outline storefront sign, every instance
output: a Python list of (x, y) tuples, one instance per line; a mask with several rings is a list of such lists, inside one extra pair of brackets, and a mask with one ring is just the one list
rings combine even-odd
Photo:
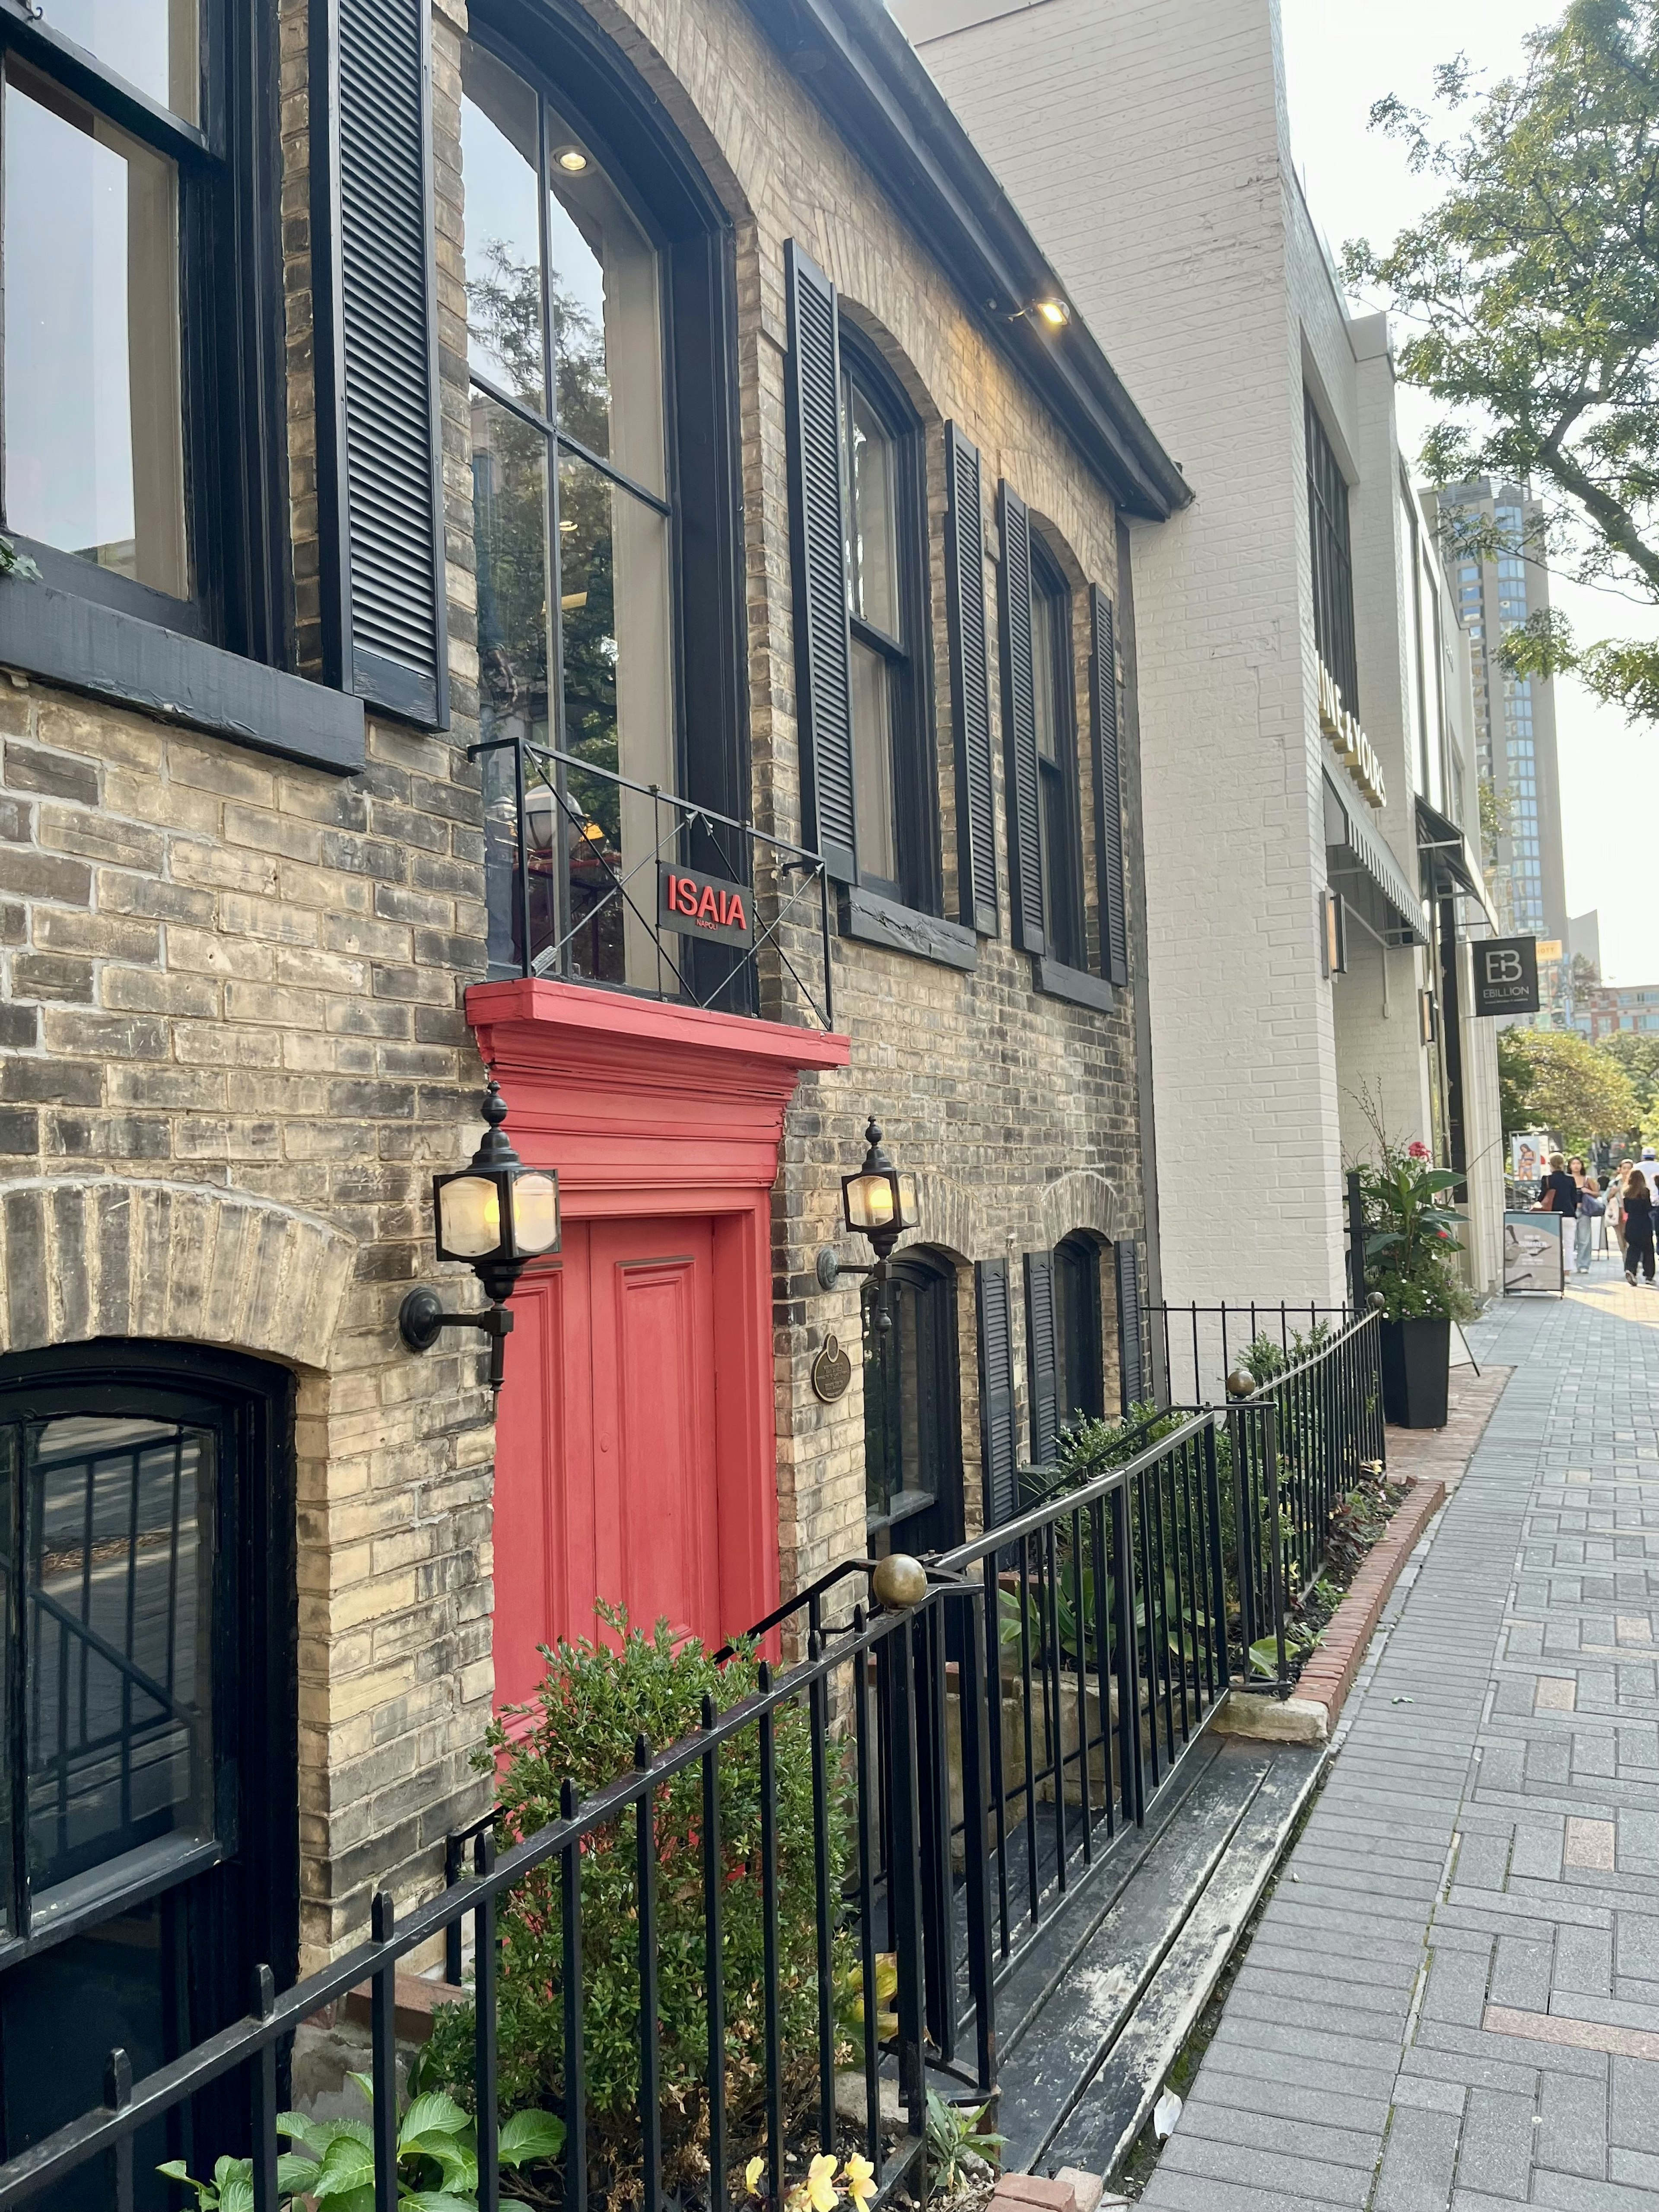
[(1318, 664), (1318, 695), (1321, 729), (1332, 741), (1356, 784), (1375, 806), (1385, 805), (1386, 794), (1381, 764), (1357, 719), (1344, 705), (1340, 689), (1322, 660)]
[(659, 863), (659, 917), (661, 926), (684, 934), (749, 949), (754, 940), (750, 912), (752, 893), (742, 885), (666, 863)]
[(1540, 1005), (1536, 939), (1529, 938), (1478, 940), (1472, 945), (1474, 1012), (1479, 1017), (1516, 1015), (1538, 1012)]
[(1565, 1217), (1552, 1213), (1505, 1211), (1504, 1231), (1504, 1288), (1505, 1294), (1526, 1291), (1543, 1291), (1564, 1295), (1565, 1273), (1564, 1230)]

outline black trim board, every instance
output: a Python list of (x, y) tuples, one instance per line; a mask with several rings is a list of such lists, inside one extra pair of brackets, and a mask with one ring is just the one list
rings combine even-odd
[(744, 0), (744, 4), (848, 143), (858, 153), (986, 329), (1049, 405), (1117, 502), (1132, 514), (1163, 520), (1194, 496), (1079, 315), (1052, 337), (1024, 310), (1034, 299), (1064, 295), (1065, 289), (1016, 210), (880, 0)]
[(930, 959), (967, 973), (977, 970), (978, 943), (974, 929), (910, 908), (856, 885), (846, 886), (840, 918), (842, 935), (889, 950)]
[(1112, 1012), (1118, 1002), (1115, 987), (1097, 976), (1043, 955), (1034, 958), (1034, 980), (1040, 993), (1101, 1012)]
[(365, 758), (362, 702), (48, 586), (14, 578), (0, 583), (0, 662), (104, 701), (342, 775), (362, 770)]

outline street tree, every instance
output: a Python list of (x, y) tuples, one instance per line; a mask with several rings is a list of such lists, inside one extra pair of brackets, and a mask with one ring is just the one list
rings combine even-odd
[(1502, 1122), (1504, 1136), (1521, 1131), (1547, 1129), (1569, 1150), (1586, 1153), (1597, 1138), (1620, 1139), (1636, 1128), (1641, 1116), (1637, 1093), (1628, 1073), (1610, 1054), (1572, 1031), (1512, 1029), (1499, 1032), (1498, 1048)]
[[(1517, 547), (1492, 523), (1451, 521), (1452, 549), (1485, 558), (1514, 551), (1659, 605), (1659, 0), (1573, 0), (1558, 25), (1529, 34), (1524, 70), (1482, 89), (1464, 55), (1436, 71), (1437, 93), (1446, 110), (1464, 115), (1461, 136), (1437, 138), (1426, 117), (1390, 95), (1374, 105), (1371, 122), (1406, 143), (1412, 166), (1445, 182), (1439, 203), (1382, 252), (1358, 240), (1344, 249), (1344, 274), (1351, 285), (1384, 287), (1412, 330), (1399, 352), (1400, 374), (1449, 407), (1424, 444), (1423, 466), (1437, 486), (1482, 477), (1530, 483), (1545, 495), (1546, 521), (1531, 543)], [(1590, 690), (1637, 719), (1659, 720), (1659, 643), (1612, 638), (1579, 643), (1559, 612), (1547, 610), (1508, 633), (1502, 656), (1516, 676), (1575, 670)]]

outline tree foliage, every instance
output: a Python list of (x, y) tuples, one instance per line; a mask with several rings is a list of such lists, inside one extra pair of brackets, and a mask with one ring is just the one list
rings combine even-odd
[(1598, 1048), (1622, 1067), (1632, 1085), (1640, 1115), (1644, 1120), (1659, 1107), (1659, 1036), (1644, 1036), (1628, 1032), (1611, 1036)]
[[(1423, 464), (1440, 486), (1481, 476), (1540, 484), (1552, 496), (1542, 536), (1524, 548), (1498, 541), (1492, 524), (1454, 526), (1462, 549), (1486, 558), (1502, 551), (1570, 560), (1581, 580), (1611, 580), (1659, 602), (1659, 0), (1572, 0), (1559, 24), (1529, 35), (1524, 71), (1480, 91), (1462, 55), (1437, 71), (1437, 91), (1449, 111), (1468, 111), (1461, 137), (1437, 141), (1425, 116), (1390, 96), (1373, 106), (1372, 123), (1406, 143), (1413, 166), (1444, 179), (1444, 197), (1382, 253), (1358, 240), (1345, 248), (1345, 275), (1352, 284), (1384, 286), (1413, 331), (1400, 351), (1401, 374), (1449, 407), (1425, 444)], [(1559, 614), (1535, 618), (1506, 639), (1504, 656), (1516, 674), (1544, 675), (1574, 667), (1589, 689), (1638, 718), (1659, 719), (1659, 645), (1609, 640), (1579, 647)]]
[(1498, 1033), (1498, 1051), (1504, 1135), (1520, 1131), (1547, 1128), (1569, 1150), (1585, 1152), (1597, 1137), (1619, 1138), (1635, 1129), (1640, 1118), (1638, 1094), (1626, 1071), (1607, 1048), (1593, 1045), (1576, 1032), (1513, 1028)]

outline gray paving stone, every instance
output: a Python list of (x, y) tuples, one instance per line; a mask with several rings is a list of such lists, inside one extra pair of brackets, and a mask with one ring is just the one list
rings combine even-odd
[(1267, 2151), (1200, 2137), (1181, 2127), (1165, 2145), (1158, 2164), (1160, 2173), (1167, 2168), (1206, 2179), (1310, 2196), (1347, 2212), (1364, 2212), (1371, 2187), (1371, 2166), (1354, 2167), (1299, 2156), (1294, 2144)]
[(1533, 2157), (1534, 2108), (1533, 2099), (1478, 2087), (1468, 2094), (1458, 2150), (1456, 2170), (1457, 2185), (1500, 2196), (1526, 2197)]
[(1608, 2136), (1608, 2094), (1606, 2082), (1596, 2079), (1551, 2073), (1542, 2077), (1540, 2102), (1540, 2123), (1534, 2152), (1538, 2163), (1552, 2169), (1599, 2179), (1606, 2173)]
[(1461, 2121), (1449, 2113), (1395, 2106), (1383, 2148), (1382, 2163), (1371, 2201), (1374, 2212), (1446, 2212), (1456, 2161)]
[(1611, 2117), (1608, 2134), (1612, 2143), (1620, 2147), (1659, 2153), (1659, 2063), (1616, 2055), (1611, 2061)]

